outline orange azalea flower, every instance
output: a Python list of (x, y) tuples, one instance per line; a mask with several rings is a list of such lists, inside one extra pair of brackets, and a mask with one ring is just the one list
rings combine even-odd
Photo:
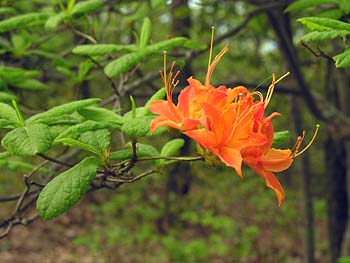
[[(211, 63), (212, 45), (212, 40), (208, 68), (204, 85), (198, 80), (191, 78), (187, 80), (189, 85), (180, 92), (177, 106), (172, 102), (172, 94), (179, 81), (175, 81), (179, 72), (173, 75), (174, 62), (167, 77), (166, 72), (166, 55), (164, 55), (164, 73), (160, 72), (165, 85), (167, 100), (153, 101), (150, 106), (150, 110), (159, 116), (153, 119), (150, 126), (151, 132), (162, 126), (168, 126), (181, 130), (184, 134), (198, 142), (205, 158), (212, 159), (212, 156), (205, 156), (210, 152), (213, 156), (217, 156), (223, 163), (235, 169), (238, 175), (242, 177), (241, 163), (246, 164), (266, 181), (266, 185), (274, 190), (280, 207), (284, 199), (284, 191), (281, 185), (273, 173), (285, 170), (291, 166), (294, 158), (306, 150), (316, 137), (318, 126), (311, 141), (302, 151), (298, 152), (305, 135), (298, 137), (297, 143), (292, 150), (282, 150), (272, 148), (274, 132), (271, 119), (281, 114), (275, 112), (265, 118), (264, 113), (268, 105), (273, 93), (275, 83), (285, 77), (288, 73), (275, 82), (275, 75), (264, 100), (262, 93), (257, 91), (250, 93), (245, 87), (227, 88), (223, 86), (216, 88), (209, 83), (215, 67), (222, 57), (228, 50), (227, 45)], [(254, 100), (257, 95), (260, 100)]]
[(207, 74), (205, 87), (201, 82), (192, 78), (187, 79), (189, 85), (182, 90), (178, 98), (178, 105), (173, 104), (172, 97), (173, 91), (179, 82), (175, 80), (179, 73), (173, 74), (174, 62), (167, 77), (166, 72), (166, 53), (164, 53), (164, 73), (161, 72), (161, 76), (165, 84), (167, 100), (157, 100), (152, 102), (149, 109), (154, 113), (160, 115), (152, 120), (150, 128), (152, 132), (162, 126), (166, 126), (185, 131), (195, 129), (200, 125), (200, 121), (203, 117), (203, 112), (201, 104), (205, 102), (210, 103), (214, 103), (222, 107), (236, 95), (235, 93), (240, 92), (239, 89), (232, 93), (228, 93), (226, 88), (224, 87), (215, 88), (209, 84), (211, 74), (221, 57), (227, 52), (228, 48), (226, 46), (218, 55), (210, 66), (210, 69)]
[(297, 138), (297, 142), (291, 151), (289, 148), (284, 150), (271, 148), (273, 142), (274, 130), (271, 121), (272, 118), (281, 114), (277, 113), (274, 113), (267, 117), (264, 117), (264, 111), (268, 105), (273, 93), (275, 81), (275, 78), (273, 74), (273, 80), (270, 86), (265, 101), (256, 108), (255, 121), (253, 132), (259, 133), (266, 138), (264, 145), (256, 146), (249, 146), (243, 149), (241, 153), (242, 154), (243, 162), (247, 165), (259, 175), (266, 180), (266, 185), (274, 191), (278, 200), (279, 207), (281, 205), (284, 199), (284, 191), (278, 180), (273, 173), (283, 171), (289, 168), (293, 162), (294, 158), (304, 152), (311, 145), (317, 134), (319, 125), (316, 130), (310, 143), (300, 152), (298, 152), (305, 135), (305, 131), (302, 136)]

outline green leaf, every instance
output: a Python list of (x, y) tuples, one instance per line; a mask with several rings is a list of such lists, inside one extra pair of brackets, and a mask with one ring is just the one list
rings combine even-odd
[(158, 100), (163, 100), (166, 95), (166, 89), (164, 88), (162, 88), (156, 92), (146, 103), (142, 112), (141, 111), (139, 116), (145, 116), (150, 114), (154, 114), (149, 110), (149, 107), (153, 101)]
[[(0, 102), (8, 102), (14, 100), (18, 99), (17, 98), (16, 96), (10, 93), (6, 92), (0, 92)], [(1, 117), (1, 112), (0, 115)]]
[(0, 152), (0, 160), (3, 159), (5, 159), (11, 156), (11, 153), (7, 151), (5, 152)]
[[(184, 143), (184, 140), (179, 138), (178, 139), (174, 139), (166, 143), (163, 147), (160, 155), (163, 157), (171, 157), (179, 154), (179, 150), (183, 147)], [(156, 161), (156, 165), (159, 167), (161, 167), (176, 162), (175, 160), (167, 160), (161, 159)]]
[(87, 77), (89, 72), (93, 66), (94, 65), (90, 59), (79, 64), (78, 74), (78, 78), (80, 82), (82, 82), (87, 79), (89, 78)]
[(21, 112), (18, 106), (16, 101), (14, 100), (12, 100), (12, 104), (16, 112), (17, 118), (19, 121), (20, 126), (25, 126), (23, 117)]
[(150, 124), (151, 120), (155, 117), (151, 116), (142, 116), (144, 117), (129, 118), (125, 118), (124, 122), (120, 130), (130, 137), (143, 137), (149, 135), (150, 135)]
[(108, 55), (119, 52), (132, 52), (137, 50), (136, 46), (134, 45), (126, 45), (106, 44), (94, 44), (96, 45), (90, 44), (86, 44), (88, 45), (79, 45), (75, 47), (72, 51), (72, 53), (81, 55), (85, 55), (93, 57), (94, 56), (103, 56)]
[[(22, 170), (23, 171), (29, 172), (36, 168), (36, 166), (32, 164), (27, 163), (22, 161), (14, 160), (0, 160), (0, 168), (4, 168), (9, 170), (16, 171)], [(50, 174), (52, 173), (52, 170), (45, 168), (41, 167), (43, 168), (39, 168), (39, 172)]]
[(36, 123), (46, 123), (50, 122), (50, 118), (64, 115), (65, 114), (69, 114), (79, 110), (80, 109), (90, 106), (100, 101), (101, 100), (96, 98), (92, 98), (90, 99), (80, 100), (71, 102), (51, 108), (51, 109), (45, 112), (37, 114), (33, 116), (27, 120), (26, 121), (27, 124)]
[(350, 24), (333, 19), (328, 18), (316, 17), (307, 17), (305, 18), (301, 18), (296, 21), (298, 21), (308, 27), (309, 29), (317, 31), (329, 31), (333, 30), (346, 31), (350, 34)]
[(345, 36), (349, 34), (349, 32), (345, 31), (333, 30), (331, 31), (321, 31), (323, 32), (315, 31), (311, 32), (303, 36), (301, 39), (306, 42), (319, 41), (328, 39), (332, 39)]
[(348, 256), (341, 256), (343, 257), (339, 257), (336, 262), (337, 263), (350, 263), (350, 257)]
[(152, 28), (151, 20), (147, 17), (145, 18), (144, 18), (141, 30), (140, 39), (139, 47), (142, 49), (142, 48), (146, 47), (146, 46), (149, 41), (151, 36)]
[(338, 0), (298, 0), (294, 2), (285, 9), (285, 12), (291, 12), (296, 11), (303, 10), (307, 8), (315, 7), (319, 7), (320, 5), (325, 4), (337, 3), (340, 1)]
[(65, 145), (73, 147), (77, 147), (90, 152), (96, 155), (102, 160), (106, 159), (105, 158), (105, 157), (100, 150), (95, 148), (92, 146), (88, 144), (75, 139), (69, 138), (62, 138), (58, 140), (56, 140), (56, 143), (61, 143)]
[(13, 14), (17, 13), (16, 12), (16, 9), (15, 9), (11, 7), (0, 7), (0, 15)]
[(34, 124), (29, 126), (17, 128), (7, 133), (3, 138), (1, 142), (3, 147), (11, 153), (15, 155), (22, 156), (32, 156), (38, 153), (43, 153), (50, 149), (52, 142), (52, 136), (50, 130), (48, 126), (44, 124)]
[(13, 128), (18, 127), (20, 122), (19, 122), (16, 111), (15, 109), (7, 104), (3, 103), (0, 103), (0, 128)]
[(144, 59), (145, 55), (140, 53), (130, 53), (122, 56), (117, 59), (113, 60), (112, 62), (108, 63), (104, 69), (105, 74), (110, 78), (126, 72), (133, 68), (134, 67)]
[(89, 186), (95, 177), (98, 168), (100, 164), (100, 160), (92, 157), (88, 157), (83, 160), (72, 168), (57, 176), (46, 185), (41, 192), (38, 198), (36, 207), (39, 214), (45, 221), (55, 218), (66, 211), (80, 200), (88, 190)]
[(4, 66), (0, 66), (0, 77), (6, 81), (8, 83), (14, 83), (22, 81), (24, 79), (29, 79), (37, 77), (40, 75), (40, 72), (35, 70), (28, 70), (20, 68)]
[(182, 148), (184, 144), (184, 140), (179, 138), (175, 139), (174, 139), (166, 143), (163, 147), (161, 151), (161, 156), (164, 157), (170, 157), (178, 154), (180, 149)]
[(103, 153), (107, 150), (110, 144), (110, 134), (109, 130), (105, 129), (101, 129), (93, 131), (88, 131), (81, 134), (79, 138), (79, 141), (90, 145), (96, 149)]
[(70, 127), (70, 128), (67, 129), (57, 137), (56, 138), (54, 142), (55, 143), (59, 141), (60, 139), (65, 138), (71, 138), (76, 139), (83, 133), (88, 131), (92, 131), (100, 129), (108, 128), (109, 126), (108, 124), (101, 122), (90, 121), (86, 121), (86, 122), (81, 123)]
[(107, 123), (111, 126), (117, 128), (118, 128), (122, 125), (124, 120), (123, 119), (120, 115), (112, 111), (105, 108), (95, 107), (89, 107), (78, 110), (78, 113), (88, 120), (91, 120), (99, 122)]
[(339, 2), (341, 11), (345, 12), (343, 13), (346, 14), (350, 14), (350, 1), (348, 0), (338, 0)]
[(315, 16), (320, 17), (324, 17), (338, 20), (342, 17), (343, 13), (342, 11), (337, 8), (330, 8), (322, 10), (316, 14), (315, 15)]
[(69, 18), (69, 15), (67, 13), (63, 12), (62, 12), (60, 13), (59, 13), (49, 17), (46, 22), (45, 25), (45, 29), (50, 30), (57, 28), (65, 19)]
[(27, 90), (44, 90), (48, 88), (47, 85), (37, 80), (33, 79), (25, 79), (21, 81), (12, 82), (11, 85), (17, 88), (19, 88)]
[(171, 39), (159, 42), (158, 43), (147, 46), (145, 49), (147, 52), (152, 53), (161, 52), (165, 50), (169, 50), (176, 47), (181, 47), (187, 45), (188, 41), (190, 41), (186, 38), (184, 37), (176, 37)]
[(275, 132), (274, 135), (274, 140), (272, 146), (272, 147), (276, 148), (279, 147), (288, 141), (290, 137), (290, 132), (288, 131), (282, 131), (278, 132)]
[[(136, 155), (138, 158), (149, 157), (156, 157), (161, 156), (159, 152), (156, 148), (152, 146), (147, 144), (137, 143), (136, 151)], [(111, 153), (110, 156), (109, 160), (120, 161), (130, 159), (133, 157), (133, 153), (132, 149), (125, 149), (117, 151)], [(132, 147), (129, 143), (128, 147)]]
[(350, 66), (350, 49), (346, 49), (344, 52), (337, 55), (332, 58), (335, 60), (335, 64), (337, 68), (349, 68)]
[(14, 16), (8, 19), (4, 20), (0, 22), (0, 32), (7, 32), (16, 29), (31, 28), (35, 26), (42, 25), (44, 24), (47, 19), (50, 15), (49, 13), (28, 13), (22, 15)]
[(79, 17), (85, 14), (95, 11), (103, 5), (103, 2), (100, 0), (86, 0), (88, 1), (83, 1), (78, 3), (75, 5), (74, 6), (72, 10), (71, 15), (75, 17)]

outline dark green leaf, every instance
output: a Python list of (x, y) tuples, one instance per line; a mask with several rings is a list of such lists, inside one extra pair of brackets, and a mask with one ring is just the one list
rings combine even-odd
[(71, 102), (61, 105), (54, 107), (51, 109), (45, 112), (37, 114), (33, 116), (26, 121), (27, 124), (34, 123), (49, 123), (50, 118), (72, 113), (78, 110), (92, 105), (100, 101), (100, 99), (92, 98), (90, 99), (80, 100)]
[[(161, 156), (164, 157), (170, 157), (178, 155), (180, 150), (183, 146), (184, 144), (184, 140), (179, 138), (178, 139), (174, 139), (166, 143), (163, 147), (161, 151)], [(160, 167), (176, 162), (173, 160), (169, 160), (159, 159), (161, 160), (157, 160), (156, 164), (159, 168)]]
[(18, 81), (10, 83), (13, 87), (29, 90), (44, 90), (48, 88), (47, 85), (37, 80), (33, 79), (25, 79), (21, 81)]
[(84, 118), (98, 122), (108, 123), (109, 125), (118, 129), (123, 122), (123, 118), (118, 114), (110, 110), (104, 108), (96, 107), (89, 107), (78, 110), (78, 113), (82, 115)]
[(340, 1), (338, 0), (298, 0), (296, 1), (295, 1), (290, 5), (286, 8), (285, 12), (290, 12), (302, 10), (313, 7), (318, 7), (323, 4), (337, 3)]
[(5, 128), (9, 127), (10, 128), (18, 127), (20, 122), (18, 119), (17, 114), (14, 108), (4, 103), (0, 103), (0, 128)]
[(63, 12), (59, 13), (49, 17), (46, 22), (45, 25), (45, 29), (51, 30), (54, 29), (60, 25), (65, 19), (69, 18), (69, 15), (67, 13)]
[(103, 5), (103, 4), (102, 0), (86, 0), (88, 1), (83, 1), (78, 3), (75, 5), (74, 6), (71, 13), (73, 17), (78, 17), (91, 12), (95, 11)]
[(345, 31), (331, 30), (333, 31), (321, 31), (323, 32), (315, 31), (311, 32), (303, 36), (301, 39), (306, 42), (319, 41), (328, 39), (332, 39), (345, 36), (349, 34), (349, 32)]
[(48, 126), (44, 124), (34, 124), (29, 126), (17, 128), (7, 133), (4, 137), (1, 142), (3, 147), (10, 152), (15, 155), (22, 156), (32, 156), (38, 153), (43, 153), (50, 149), (52, 142), (52, 136), (50, 130)]
[(350, 12), (350, 1), (348, 0), (338, 0), (338, 3), (339, 1), (341, 11), (345, 14), (348, 14), (349, 16)]
[(100, 129), (98, 130), (85, 132), (80, 135), (78, 140), (82, 142), (90, 145), (101, 152), (106, 152), (110, 144), (110, 134), (109, 130), (105, 129)]
[(0, 159), (5, 159), (11, 156), (11, 153), (7, 151), (5, 152), (0, 152)]
[(64, 138), (71, 138), (76, 139), (83, 133), (88, 131), (92, 131), (102, 129), (107, 128), (110, 126), (108, 124), (101, 122), (89, 121), (88, 121), (72, 126), (71, 127), (67, 129), (57, 137), (56, 136), (55, 143), (61, 139)]
[(100, 160), (90, 157), (83, 160), (72, 168), (57, 176), (47, 184), (41, 192), (37, 201), (37, 210), (40, 216), (46, 221), (58, 216), (66, 211), (80, 200), (87, 191), (93, 179), (95, 178), (96, 172), (100, 164)]
[(123, 124), (121, 128), (122, 132), (123, 132), (130, 137), (143, 137), (149, 135), (150, 135), (150, 124), (151, 120), (155, 117), (151, 116), (145, 116), (143, 117), (129, 118), (125, 119)]
[(186, 45), (188, 41), (188, 39), (184, 37), (178, 37), (159, 42), (155, 44), (150, 45), (145, 48), (145, 50), (149, 53), (163, 52), (165, 50), (169, 50), (176, 47), (181, 47)]
[(174, 139), (166, 143), (163, 147), (161, 151), (161, 156), (164, 157), (169, 157), (174, 156), (178, 154), (180, 149), (182, 148), (184, 144), (184, 140), (179, 138), (178, 139)]
[[(16, 96), (10, 93), (4, 92), (0, 92), (0, 102), (6, 102), (10, 101), (18, 99), (17, 98)], [(1, 112), (0, 115), (1, 117)]]
[(277, 148), (279, 147), (288, 141), (290, 137), (290, 132), (288, 131), (282, 131), (280, 132), (275, 132), (274, 135), (274, 139), (272, 147)]
[(90, 152), (96, 155), (102, 159), (102, 161), (105, 157), (101, 151), (88, 144), (75, 139), (69, 138), (62, 138), (58, 140), (56, 140), (56, 143), (61, 143), (65, 145), (73, 147), (77, 147)]
[(105, 74), (109, 77), (113, 77), (126, 72), (133, 68), (134, 67), (144, 59), (145, 55), (144, 55), (140, 53), (130, 53), (125, 55), (124, 55), (117, 59), (112, 61), (113, 62), (108, 63), (104, 69)]
[(108, 55), (119, 52), (132, 52), (137, 50), (136, 46), (134, 45), (126, 45), (106, 44), (99, 44), (91, 45), (93, 44), (89, 44), (87, 45), (79, 45), (75, 47), (72, 51), (73, 53), (81, 55), (96, 56), (101, 56)]
[(141, 30), (140, 38), (140, 42), (139, 46), (141, 49), (145, 47), (149, 41), (149, 40), (151, 36), (152, 28), (151, 20), (147, 17), (145, 19), (144, 17), (143, 24)]
[(50, 15), (49, 13), (28, 13), (26, 14), (20, 15), (9, 18), (0, 22), (0, 32), (5, 32), (10, 31), (16, 29), (28, 28), (32, 28), (34, 26), (43, 25), (47, 19)]
[(315, 15), (315, 16), (320, 17), (324, 17), (338, 20), (342, 17), (343, 13), (342, 11), (337, 8), (330, 8), (321, 11), (316, 14)]
[(15, 9), (11, 7), (0, 7), (0, 15), (10, 14), (14, 14), (16, 13), (16, 9)]
[(328, 18), (316, 17), (308, 17), (304, 18), (301, 18), (297, 20), (309, 28), (309, 29), (317, 31), (329, 31), (333, 30), (346, 31), (350, 34), (350, 24), (333, 19)]
[[(36, 165), (30, 164), (22, 161), (14, 160), (0, 160), (0, 168), (4, 168), (9, 170), (16, 171), (22, 170), (23, 171), (29, 172), (36, 168)], [(45, 168), (39, 168), (39, 170), (38, 171), (43, 173), (50, 174), (52, 173), (52, 170)]]
[(350, 66), (350, 49), (346, 49), (344, 52), (337, 55), (332, 58), (335, 60), (335, 64), (337, 68), (349, 68)]
[(40, 75), (40, 72), (35, 70), (24, 70), (26, 69), (4, 66), (0, 66), (0, 77), (6, 81), (8, 83), (15, 83), (20, 81), (24, 79), (29, 79), (37, 77)]

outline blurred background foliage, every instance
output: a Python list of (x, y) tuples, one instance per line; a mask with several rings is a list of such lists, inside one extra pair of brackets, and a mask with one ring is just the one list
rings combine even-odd
[[(240, 180), (233, 170), (223, 166), (209, 167), (202, 163), (194, 163), (189, 166), (174, 164), (162, 175), (153, 175), (130, 185), (125, 185), (113, 191), (103, 190), (89, 194), (69, 212), (52, 221), (45, 223), (38, 221), (26, 229), (20, 228), (0, 243), (0, 258), (2, 262), (46, 262), (284, 262), (335, 262), (342, 255), (349, 256), (349, 235), (344, 238), (347, 215), (346, 174), (349, 170), (349, 136), (337, 129), (345, 123), (334, 123), (322, 115), (331, 105), (344, 115), (349, 113), (349, 69), (335, 69), (334, 64), (323, 56), (315, 57), (309, 49), (331, 57), (342, 51), (345, 39), (340, 39), (318, 42), (312, 46), (303, 47), (298, 41), (305, 33), (305, 28), (295, 19), (310, 16), (331, 17), (347, 22), (350, 14), (342, 13), (336, 1), (316, 1), (308, 8), (284, 11), (292, 1), (214, 1), (210, 0), (88, 1), (54, 0), (0, 0), (0, 16), (2, 21), (17, 15), (35, 13), (35, 17), (26, 21), (22, 28), (3, 31), (0, 36), (0, 67), (15, 67), (38, 72), (28, 76), (31, 84), (29, 88), (20, 83), (13, 83), (4, 72), (0, 81), (0, 90), (17, 98), (25, 115), (29, 115), (75, 99), (96, 97), (107, 100), (114, 95), (110, 80), (103, 74), (103, 66), (127, 52), (118, 52), (104, 56), (99, 67), (87, 57), (71, 53), (75, 46), (85, 44), (110, 44), (127, 45), (137, 43), (143, 20), (147, 16), (152, 22), (151, 44), (178, 36), (184, 36), (196, 42), (196, 49), (178, 48), (170, 50), (168, 60), (176, 60), (181, 71), (182, 87), (186, 84), (185, 79), (192, 75), (203, 82), (207, 71), (208, 49), (212, 25), (216, 29), (214, 55), (228, 43), (231, 51), (220, 61), (212, 77), (212, 85), (243, 86), (265, 92), (274, 72), (278, 77), (291, 70), (291, 76), (279, 83), (269, 107), (269, 112), (278, 111), (284, 115), (274, 121), (275, 131), (290, 130), (292, 135), (285, 148), (290, 148), (303, 129), (310, 137), (316, 123), (321, 122), (322, 128), (313, 146), (303, 157), (296, 159), (293, 168), (277, 175), (286, 191), (286, 201), (279, 209), (273, 192), (266, 188), (262, 179), (249, 170), (244, 170), (244, 179)], [(136, 104), (140, 106), (158, 89), (163, 85), (157, 72), (162, 69), (163, 61), (162, 51), (150, 56), (127, 73), (112, 77), (113, 81), (124, 88), (119, 100), (121, 113), (130, 111), (130, 93), (136, 100)], [(32, 168), (17, 166), (12, 169), (1, 170), (0, 179), (1, 186), (0, 197), (22, 190), (22, 175)], [(150, 137), (142, 140), (160, 149), (168, 139), (181, 136), (173, 131), (160, 137)], [(95, 4), (92, 9), (82, 13), (73, 10), (75, 5), (85, 2)], [(181, 154), (194, 156), (195, 148), (193, 142), (187, 141)], [(120, 136), (116, 133), (113, 138), (114, 148), (123, 148)], [(11, 203), (1, 203), (1, 217), (11, 209)], [(311, 104), (307, 91), (317, 95)], [(349, 262), (345, 256), (338, 262)]]

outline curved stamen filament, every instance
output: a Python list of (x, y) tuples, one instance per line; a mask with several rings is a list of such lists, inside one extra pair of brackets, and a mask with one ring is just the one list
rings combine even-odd
[(295, 146), (295, 148), (292, 154), (293, 159), (294, 158), (300, 155), (306, 151), (311, 145), (314, 141), (318, 133), (318, 132), (320, 125), (316, 125), (316, 128), (313, 136), (308, 144), (299, 152), (298, 150), (300, 147), (303, 140), (305, 136), (305, 132), (304, 130), (303, 135), (299, 140), (299, 136), (297, 142)]
[(211, 64), (209, 65), (205, 81), (205, 86), (209, 87), (210, 86), (210, 82), (211, 76), (216, 66), (226, 52), (228, 52), (228, 45), (226, 45), (219, 53), (215, 58)]
[(272, 97), (272, 95), (274, 91), (275, 85), (280, 81), (286, 77), (291, 73), (289, 72), (286, 73), (277, 80), (275, 80), (275, 75), (273, 72), (272, 78), (272, 82), (268, 89), (268, 90), (265, 100), (265, 104), (264, 109), (265, 107), (265, 110), (268, 105)]
[(251, 93), (252, 97), (253, 95), (257, 95), (259, 98), (261, 103), (262, 101), (263, 103), (264, 99), (262, 93), (258, 91), (255, 91)]
[(211, 63), (212, 55), (213, 47), (214, 37), (215, 27), (213, 26), (210, 28), (212, 29), (211, 34), (210, 50), (209, 53), (208, 68), (208, 72), (209, 71)]

